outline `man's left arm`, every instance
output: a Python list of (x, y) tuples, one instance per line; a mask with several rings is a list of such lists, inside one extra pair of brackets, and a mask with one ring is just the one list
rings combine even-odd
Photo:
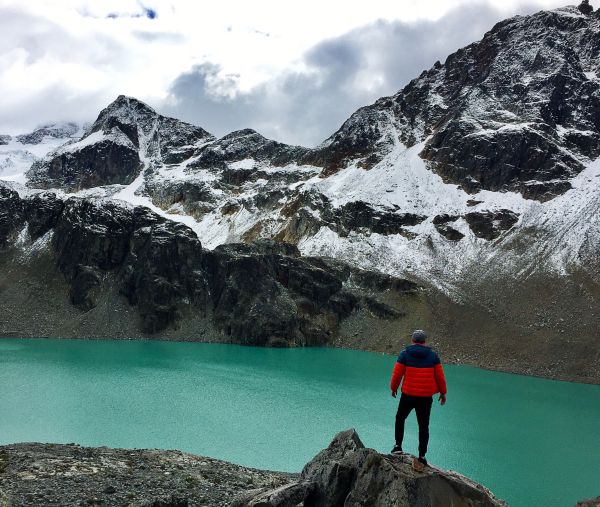
[(402, 363), (400, 357), (395, 365), (391, 379), (390, 386), (391, 391), (393, 397), (396, 397), (399, 386), (406, 370), (406, 366)]

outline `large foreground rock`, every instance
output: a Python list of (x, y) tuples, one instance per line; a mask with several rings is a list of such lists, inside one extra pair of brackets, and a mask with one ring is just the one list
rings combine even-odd
[(235, 505), (239, 507), (289, 507), (299, 505), (319, 507), (387, 506), (450, 507), (464, 506), (477, 507), (507, 506), (505, 502), (499, 500), (486, 488), (455, 472), (428, 467), (422, 474), (413, 470), (411, 465), (412, 457), (383, 455), (372, 449), (365, 448), (354, 429), (338, 433), (328, 448), (322, 451), (306, 465), (299, 479), (280, 487), (249, 492), (238, 498)]

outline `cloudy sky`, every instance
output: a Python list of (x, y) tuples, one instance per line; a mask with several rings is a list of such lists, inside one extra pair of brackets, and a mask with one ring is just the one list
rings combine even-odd
[(135, 96), (162, 112), (195, 123), (218, 135), (249, 126), (269, 137), (289, 143), (313, 145), (328, 137), (356, 108), (396, 91), (434, 63), (465, 44), (479, 39), (494, 23), (506, 17), (566, 5), (561, 0), (370, 0), (362, 3), (337, 0), (94, 0), (0, 0), (0, 133), (23, 133), (38, 125), (57, 120), (90, 121), (119, 94)]

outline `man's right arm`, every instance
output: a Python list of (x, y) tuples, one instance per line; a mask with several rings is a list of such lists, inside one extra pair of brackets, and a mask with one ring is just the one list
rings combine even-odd
[(447, 387), (444, 373), (443, 368), (438, 356), (437, 362), (434, 366), (434, 374), (440, 395), (440, 401), (442, 405), (445, 404), (447, 391)]

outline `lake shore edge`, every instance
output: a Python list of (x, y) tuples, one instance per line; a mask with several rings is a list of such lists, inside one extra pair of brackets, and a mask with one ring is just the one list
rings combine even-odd
[[(389, 355), (392, 359), (400, 353), (402, 348), (396, 352), (392, 352), (375, 347), (363, 346), (347, 345), (334, 343), (318, 347), (265, 347), (253, 345), (249, 345), (217, 338), (213, 339), (187, 339), (180, 337), (175, 337), (162, 338), (154, 336), (137, 336), (129, 338), (97, 336), (81, 336), (77, 337), (65, 336), (32, 336), (15, 333), (10, 334), (0, 333), (0, 339), (47, 340), (119, 341), (146, 341), (215, 344), (268, 348), (317, 348), (351, 350), (380, 354)], [(442, 352), (441, 357), (443, 364), (467, 366), (500, 373), (513, 374), (556, 381), (592, 385), (600, 385), (600, 370), (588, 372), (587, 376), (575, 375), (563, 375), (548, 369), (541, 371), (534, 371), (531, 367), (510, 361), (499, 364), (492, 364), (489, 360), (475, 359), (454, 360), (446, 357)], [(431, 345), (436, 348), (435, 343)]]

